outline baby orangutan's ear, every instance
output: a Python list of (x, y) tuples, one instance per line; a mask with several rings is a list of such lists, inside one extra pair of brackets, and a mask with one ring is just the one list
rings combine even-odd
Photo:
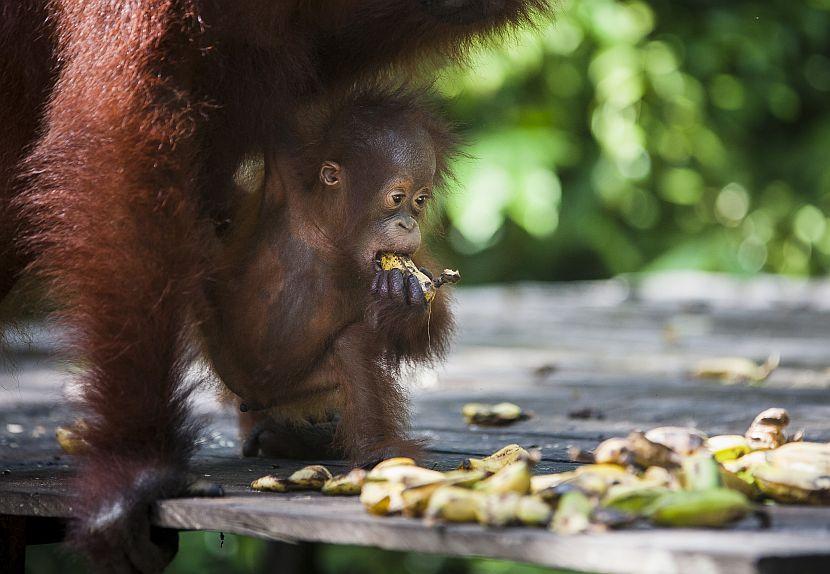
[(323, 184), (327, 186), (337, 186), (341, 180), (341, 168), (338, 163), (330, 161), (324, 161), (320, 170), (320, 179)]
[(254, 195), (262, 191), (265, 181), (265, 165), (264, 154), (261, 152), (250, 152), (243, 156), (238, 165), (233, 176), (233, 181), (237, 189), (247, 195)]

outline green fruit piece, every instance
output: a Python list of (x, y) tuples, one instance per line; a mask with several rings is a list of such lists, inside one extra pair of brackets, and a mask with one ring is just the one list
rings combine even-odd
[(628, 513), (640, 515), (656, 500), (667, 493), (671, 492), (668, 488), (657, 486), (651, 486), (638, 484), (630, 485), (623, 484), (611, 487), (602, 500), (602, 506), (616, 509)]
[(722, 487), (707, 490), (685, 491), (672, 492), (659, 497), (646, 512), (652, 522), (657, 525), (675, 527), (720, 527), (740, 519), (752, 510), (752, 505), (742, 493)]
[(587, 531), (591, 528), (590, 516), (596, 505), (591, 499), (581, 492), (577, 490), (572, 490), (562, 495), (550, 526), (551, 530), (557, 533), (566, 535), (582, 533)]
[(712, 456), (709, 452), (685, 457), (682, 461), (682, 465), (684, 484), (685, 490), (706, 490), (721, 486), (721, 481), (719, 465)]

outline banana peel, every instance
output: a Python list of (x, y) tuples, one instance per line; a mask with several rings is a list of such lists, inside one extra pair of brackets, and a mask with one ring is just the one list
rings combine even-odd
[(645, 433), (645, 438), (654, 443), (662, 444), (677, 453), (684, 456), (693, 454), (704, 446), (708, 437), (700, 430), (690, 427), (665, 426), (651, 429)]
[(595, 462), (601, 464), (615, 464), (625, 466), (633, 463), (633, 455), (629, 441), (626, 438), (614, 437), (602, 441), (595, 449), (593, 454)]
[(718, 379), (728, 384), (743, 383), (748, 382), (757, 384), (762, 382), (778, 367), (781, 357), (777, 354), (771, 354), (761, 366), (749, 359), (741, 357), (725, 357), (702, 359), (696, 365), (692, 374), (698, 378)]
[(393, 483), (386, 481), (379, 481), (375, 482), (366, 482), (362, 487), (359, 500), (369, 513), (380, 516), (398, 513), (404, 508), (404, 502), (402, 496), (404, 486), (399, 483)]
[(374, 471), (380, 471), (386, 468), (397, 466), (415, 466), (416, 464), (415, 460), (411, 458), (407, 457), (394, 457), (392, 458), (386, 459), (376, 464), (372, 469)]
[(356, 496), (360, 494), (368, 472), (360, 468), (356, 468), (345, 474), (335, 476), (327, 480), (322, 486), (321, 491), (324, 494), (334, 496)]
[(293, 473), (287, 478), (281, 478), (274, 475), (267, 475), (253, 481), (250, 485), (252, 489), (260, 491), (278, 492), (282, 493), (286, 492), (308, 490), (321, 490), (325, 483), (333, 477), (326, 467), (319, 465), (312, 465), (303, 468)]
[(819, 473), (802, 468), (784, 468), (775, 466), (771, 464), (763, 464), (754, 469), (753, 474), (757, 487), (766, 495), (778, 502), (789, 504), (830, 505), (830, 475)]
[(681, 458), (679, 454), (672, 449), (665, 445), (648, 439), (643, 432), (636, 431), (629, 434), (626, 438), (634, 463), (640, 467), (645, 468), (652, 466), (657, 466), (667, 468), (676, 468), (680, 463)]
[(494, 473), (506, 466), (523, 458), (530, 460), (538, 458), (535, 453), (531, 453), (517, 444), (510, 444), (500, 449), (494, 453), (481, 459), (475, 458), (466, 459), (462, 465), (462, 469), (471, 470), (483, 470), (490, 473)]
[(471, 487), (478, 483), (486, 477), (487, 473), (480, 471), (469, 471), (458, 470), (442, 473), (441, 479), (414, 486), (406, 487), (401, 493), (403, 504), (402, 512), (406, 516), (421, 516), (424, 512), (432, 495), (440, 488), (447, 486), (454, 486)]
[(89, 448), (89, 444), (84, 440), (82, 436), (87, 427), (85, 421), (78, 419), (69, 427), (57, 426), (55, 433), (57, 442), (63, 451), (68, 454), (73, 455), (85, 452)]
[(788, 425), (790, 420), (788, 412), (782, 408), (770, 408), (758, 414), (749, 427), (745, 434), (748, 444), (753, 450), (766, 449), (776, 449), (789, 441), (784, 430)]
[(569, 471), (565, 472), (552, 474), (536, 475), (531, 477), (531, 494), (537, 494), (543, 491), (554, 488), (575, 478), (578, 474), (574, 471)]
[(479, 403), (468, 403), (462, 406), (462, 414), (467, 424), (474, 424), (482, 426), (505, 426), (529, 418), (529, 415), (522, 410), (522, 408), (515, 404), (507, 402), (503, 402), (494, 405)]
[(774, 450), (764, 452), (765, 462), (752, 466), (749, 470), (758, 488), (765, 494), (777, 502), (795, 504), (830, 505), (830, 444), (810, 442), (796, 442), (786, 444)]
[(386, 481), (401, 484), (407, 488), (442, 481), (444, 478), (444, 474), (438, 471), (424, 468), (413, 465), (403, 464), (394, 466), (385, 466), (380, 468), (376, 467), (371, 470), (366, 477), (366, 482)]
[(777, 449), (765, 452), (766, 461), (774, 466), (782, 468), (801, 470), (821, 475), (830, 475), (830, 443), (802, 442), (786, 443)]

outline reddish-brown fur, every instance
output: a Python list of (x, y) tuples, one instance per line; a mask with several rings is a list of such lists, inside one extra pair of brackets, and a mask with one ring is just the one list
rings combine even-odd
[[(236, 213), (231, 181), (235, 166), (246, 151), (263, 150), (268, 158), (294, 157), (297, 110), (312, 98), (327, 100), (352, 83), (429, 67), (446, 57), (459, 58), (471, 42), (521, 22), (546, 3), (542, 0), (470, 0), (468, 9), (446, 11), (442, 0), (154, 0), (36, 0), (27, 3), (0, 0), (0, 118), (4, 131), (0, 147), (0, 297), (6, 293), (25, 265), (45, 279), (61, 306), (61, 318), (71, 330), (70, 349), (87, 366), (81, 379), (91, 449), (80, 470), (74, 539), (110, 571), (159, 571), (170, 557), (175, 540), (150, 534), (147, 505), (159, 497), (181, 494), (186, 488), (185, 472), (195, 433), (182, 380), (193, 349), (194, 331), (213, 314), (208, 293), (221, 273), (223, 246), (214, 229)], [(371, 425), (378, 400), (391, 410), (404, 408), (398, 395), (378, 396), (390, 383), (365, 372), (352, 409), (359, 407)], [(372, 339), (359, 333), (337, 339), (347, 356)], [(347, 385), (348, 368), (367, 369), (360, 363), (333, 367)]]

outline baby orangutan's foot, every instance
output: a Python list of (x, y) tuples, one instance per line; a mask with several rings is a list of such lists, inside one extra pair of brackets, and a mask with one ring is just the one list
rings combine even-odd
[(250, 432), (243, 442), (242, 453), (244, 457), (254, 457), (260, 455), (267, 457), (306, 460), (315, 460), (322, 459), (327, 460), (343, 458), (343, 450), (337, 447), (334, 442), (334, 438), (337, 422), (333, 420), (310, 423), (291, 423), (283, 421), (278, 421), (269, 417), (262, 420), (252, 428)]
[(397, 457), (406, 457), (411, 458), (417, 461), (422, 458), (425, 445), (425, 441), (420, 439), (395, 439), (386, 441), (362, 448), (353, 458), (355, 465), (364, 468), (369, 469), (384, 460)]

